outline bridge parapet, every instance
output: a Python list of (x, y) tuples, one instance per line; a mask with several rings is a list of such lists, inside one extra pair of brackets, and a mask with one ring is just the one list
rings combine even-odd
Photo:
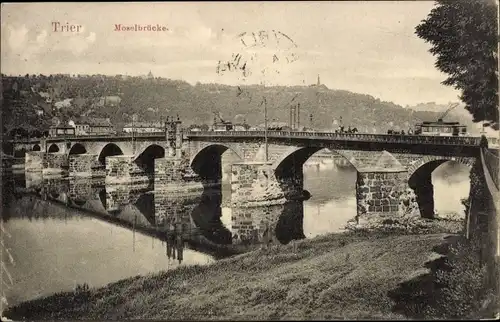
[[(354, 134), (344, 133), (322, 132), (275, 131), (267, 131), (268, 138), (326, 139), (328, 140), (351, 141), (389, 143), (422, 144), (479, 146), (481, 137), (455, 136), (434, 136), (412, 135), (369, 134), (359, 133)], [(139, 139), (157, 139), (166, 137), (165, 132), (154, 132), (150, 133), (136, 133), (133, 135), (130, 133), (119, 133), (111, 135), (96, 135), (80, 136), (50, 137), (46, 138), (46, 142), (103, 140), (115, 138), (120, 138), (121, 140), (134, 138)], [(183, 134), (187, 139), (206, 138), (264, 138), (266, 131), (226, 131), (222, 132), (206, 131), (190, 131)], [(20, 140), (12, 140), (9, 142), (18, 143), (39, 143), (42, 139), (24, 139)]]
[[(453, 136), (449, 137), (433, 136), (409, 135), (368, 134), (353, 134), (325, 132), (303, 132), (281, 131), (267, 131), (267, 138), (312, 139), (320, 139), (342, 141), (352, 141), (367, 142), (390, 143), (419, 144), (442, 145), (452, 145), (479, 146), (481, 137), (461, 137)], [(187, 139), (198, 138), (264, 138), (266, 131), (236, 131), (214, 132), (209, 131), (205, 132), (196, 131), (198, 132), (190, 132), (186, 133)]]
[(488, 171), (491, 178), (498, 191), (499, 187), (499, 161), (498, 150), (494, 150), (485, 148), (482, 149), (482, 154), (484, 161), (485, 166)]

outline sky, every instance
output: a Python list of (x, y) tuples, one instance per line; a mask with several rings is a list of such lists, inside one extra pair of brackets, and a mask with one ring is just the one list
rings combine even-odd
[[(153, 75), (195, 83), (289, 85), (314, 84), (319, 74), (321, 83), (332, 89), (342, 89), (371, 95), (385, 101), (391, 101), (403, 106), (426, 102), (446, 103), (458, 100), (459, 92), (440, 83), (447, 77), (434, 67), (435, 58), (428, 52), (430, 46), (414, 34), (415, 28), (428, 14), (435, 4), (431, 1), (303, 2), (111, 3), (58, 3), (2, 4), (1, 17), (1, 73), (14, 75), (63, 73), (70, 74), (144, 75), (151, 71)], [(164, 27), (165, 31), (116, 31), (119, 24), (123, 26), (148, 25)], [(75, 32), (54, 30), (55, 21), (63, 25), (74, 25)], [(232, 70), (217, 69), (218, 64), (233, 61)]]

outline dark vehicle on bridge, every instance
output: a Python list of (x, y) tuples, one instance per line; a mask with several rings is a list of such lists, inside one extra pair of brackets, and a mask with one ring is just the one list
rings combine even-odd
[(458, 106), (458, 103), (454, 103), (446, 110), (436, 122), (423, 122), (415, 125), (415, 135), (438, 136), (468, 136), (467, 127), (464, 125), (462, 125), (458, 122), (444, 122), (443, 120), (446, 115), (452, 110)]
[(225, 121), (220, 115), (220, 113), (216, 113), (214, 112), (215, 115), (213, 124), (212, 129), (214, 131), (232, 131), (234, 128), (233, 123), (229, 121)]
[(467, 136), (469, 135), (467, 131), (467, 126), (462, 125), (458, 122), (443, 122), (441, 119), (436, 122), (423, 122), (416, 125), (415, 130), (415, 135), (440, 136)]
[(53, 137), (64, 136), (75, 136), (75, 128), (68, 125), (57, 125), (59, 126), (54, 126), (49, 129), (49, 136)]
[(292, 131), (292, 128), (288, 126), (272, 126), (267, 128), (269, 129), (267, 130), (274, 131)]

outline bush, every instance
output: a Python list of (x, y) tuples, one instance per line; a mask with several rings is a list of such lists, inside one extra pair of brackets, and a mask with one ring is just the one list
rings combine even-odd
[(461, 240), (456, 244), (451, 246), (443, 267), (435, 271), (435, 283), (440, 286), (435, 291), (433, 295), (435, 301), (432, 305), (427, 307), (424, 315), (430, 318), (453, 318), (457, 319), (472, 318), (477, 318), (483, 301), (488, 293), (488, 286), (486, 283), (486, 266), (481, 262), (479, 249), (476, 243), (465, 240)]

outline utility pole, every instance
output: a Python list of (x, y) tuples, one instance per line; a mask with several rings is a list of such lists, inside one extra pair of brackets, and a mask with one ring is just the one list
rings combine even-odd
[(135, 113), (132, 117), (132, 144), (133, 150), (134, 156), (136, 151), (135, 128), (135, 123), (137, 116)]
[(313, 115), (311, 112), (309, 116), (310, 125), (311, 131), (313, 128)]
[(266, 164), (268, 161), (268, 138), (267, 127), (268, 129), (267, 122), (267, 101), (265, 97), (264, 98), (264, 110), (265, 118), (264, 122), (265, 128), (264, 132), (265, 146), (265, 158)]
[(300, 103), (298, 103), (297, 106), (297, 128), (300, 132)]

